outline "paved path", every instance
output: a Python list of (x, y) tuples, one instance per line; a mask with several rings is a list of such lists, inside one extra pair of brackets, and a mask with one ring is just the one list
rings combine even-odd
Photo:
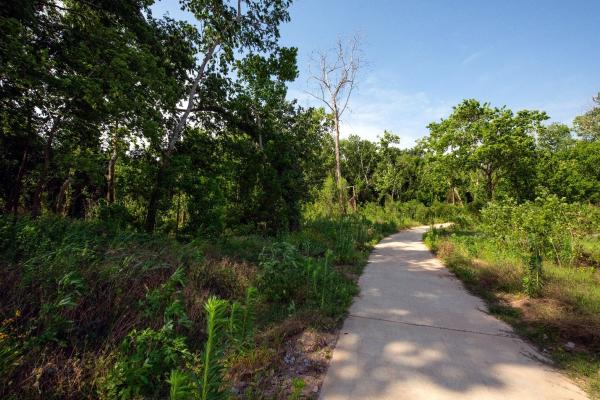
[(443, 400), (447, 399), (480, 400), (542, 399), (547, 400), (587, 399), (586, 395), (566, 378), (541, 361), (543, 357), (534, 348), (517, 338), (509, 326), (488, 314), (482, 301), (466, 292), (462, 285), (427, 249), (421, 239), (427, 227), (419, 227), (390, 236), (377, 245), (360, 280), (361, 294), (355, 301), (340, 334), (320, 396), (320, 400), (419, 400)]

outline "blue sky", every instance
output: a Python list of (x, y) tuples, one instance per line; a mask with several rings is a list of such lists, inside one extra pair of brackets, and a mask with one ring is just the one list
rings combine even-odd
[[(592, 104), (591, 97), (600, 91), (600, 0), (513, 0), (495, 1), (455, 0), (296, 0), (291, 9), (292, 21), (282, 27), (281, 45), (298, 47), (300, 76), (290, 87), (290, 97), (296, 97), (302, 105), (316, 104), (305, 92), (308, 88), (308, 65), (312, 52), (331, 48), (338, 37), (347, 37), (357, 33), (362, 37), (362, 47), (368, 66), (362, 71), (358, 90), (353, 94), (349, 108), (343, 119), (343, 135), (354, 133), (373, 140), (386, 129), (400, 135), (402, 147), (411, 146), (415, 140), (427, 133), (426, 125), (450, 113), (452, 107), (465, 98), (475, 98), (499, 106), (505, 105), (514, 110), (525, 108), (546, 110), (553, 120), (571, 124), (573, 117), (586, 111)], [(174, 18), (180, 15), (177, 0), (163, 0), (153, 7), (159, 16), (167, 9)]]

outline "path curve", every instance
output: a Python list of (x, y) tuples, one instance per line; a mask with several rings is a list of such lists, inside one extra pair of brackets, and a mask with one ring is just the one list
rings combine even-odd
[(468, 293), (461, 284), (430, 252), (421, 240), (428, 227), (419, 227), (395, 234), (381, 241), (375, 248), (359, 282), (361, 293), (354, 301), (340, 334), (320, 395), (320, 400), (419, 400), (445, 400), (449, 399), (482, 400), (542, 399), (547, 400), (587, 400), (586, 395), (568, 379), (551, 368), (547, 360), (531, 346), (518, 338), (509, 326), (488, 314), (482, 300)]

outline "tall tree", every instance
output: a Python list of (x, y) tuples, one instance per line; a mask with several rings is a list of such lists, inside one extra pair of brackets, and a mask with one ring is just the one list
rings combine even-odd
[(430, 135), (423, 140), (422, 145), (437, 158), (456, 169), (452, 175), (458, 174), (459, 170), (470, 170), (476, 173), (474, 176), (476, 188), (481, 178), (486, 200), (491, 200), (495, 198), (499, 184), (503, 184), (510, 194), (522, 199), (532, 196), (534, 188), (529, 180), (535, 175), (535, 146), (534, 135), (541, 129), (541, 123), (548, 118), (544, 112), (523, 110), (515, 113), (506, 108), (493, 108), (488, 104), (471, 99), (464, 101), (454, 108), (453, 113), (446, 119), (429, 125)]
[(340, 148), (340, 124), (341, 118), (347, 108), (351, 94), (357, 85), (357, 75), (363, 64), (359, 39), (356, 35), (346, 43), (339, 38), (333, 51), (319, 52), (310, 68), (312, 73), (310, 79), (316, 83), (317, 89), (309, 94), (325, 104), (333, 116), (334, 124), (335, 179), (337, 184), (338, 196), (341, 210), (345, 211), (344, 189), (342, 185), (342, 178)]
[(280, 23), (289, 20), (288, 8), (292, 0), (182, 0), (183, 8), (191, 12), (198, 21), (200, 29), (197, 45), (198, 63), (190, 72), (185, 97), (181, 100), (185, 105), (183, 109), (171, 110), (172, 121), (165, 132), (164, 144), (153, 190), (151, 192), (145, 222), (146, 231), (154, 230), (160, 201), (167, 189), (166, 180), (171, 156), (176, 146), (182, 139), (190, 114), (207, 109), (205, 95), (209, 92), (210, 76), (219, 75), (224, 79), (234, 65), (236, 56), (252, 51), (269, 52), (277, 48)]

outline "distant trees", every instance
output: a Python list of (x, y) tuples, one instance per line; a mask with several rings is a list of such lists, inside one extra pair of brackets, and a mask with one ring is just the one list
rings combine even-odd
[(593, 99), (595, 106), (590, 110), (584, 114), (575, 118), (573, 122), (574, 128), (577, 133), (583, 140), (590, 141), (596, 141), (600, 140), (600, 91)]
[[(574, 124), (582, 140), (573, 138), (570, 128), (563, 124), (542, 125), (548, 117), (544, 112), (524, 110), (514, 113), (506, 108), (493, 108), (488, 104), (472, 100), (466, 100), (457, 106), (449, 117), (429, 125), (430, 134), (423, 139), (418, 146), (424, 153), (423, 168), (420, 173), (423, 189), (429, 186), (434, 198), (450, 200), (477, 201), (481, 204), (498, 197), (510, 197), (520, 201), (533, 199), (548, 192), (564, 197), (569, 201), (598, 202), (600, 198), (600, 169), (592, 166), (598, 161), (598, 141), (593, 139), (593, 110), (575, 119)], [(582, 135), (582, 128), (588, 134)], [(420, 195), (426, 197), (423, 190)]]
[(447, 168), (448, 190), (453, 192), (457, 184), (464, 184), (464, 172), (468, 173), (467, 182), (469, 188), (474, 194), (483, 193), (486, 201), (494, 199), (500, 185), (509, 194), (524, 199), (531, 196), (530, 178), (535, 175), (535, 143), (534, 136), (542, 127), (541, 122), (548, 118), (544, 112), (523, 110), (515, 114), (507, 108), (493, 108), (487, 103), (482, 104), (475, 100), (466, 100), (457, 106), (449, 117), (441, 121), (429, 124), (430, 134), (421, 142), (421, 146), (430, 156), (431, 161), (444, 164)]

